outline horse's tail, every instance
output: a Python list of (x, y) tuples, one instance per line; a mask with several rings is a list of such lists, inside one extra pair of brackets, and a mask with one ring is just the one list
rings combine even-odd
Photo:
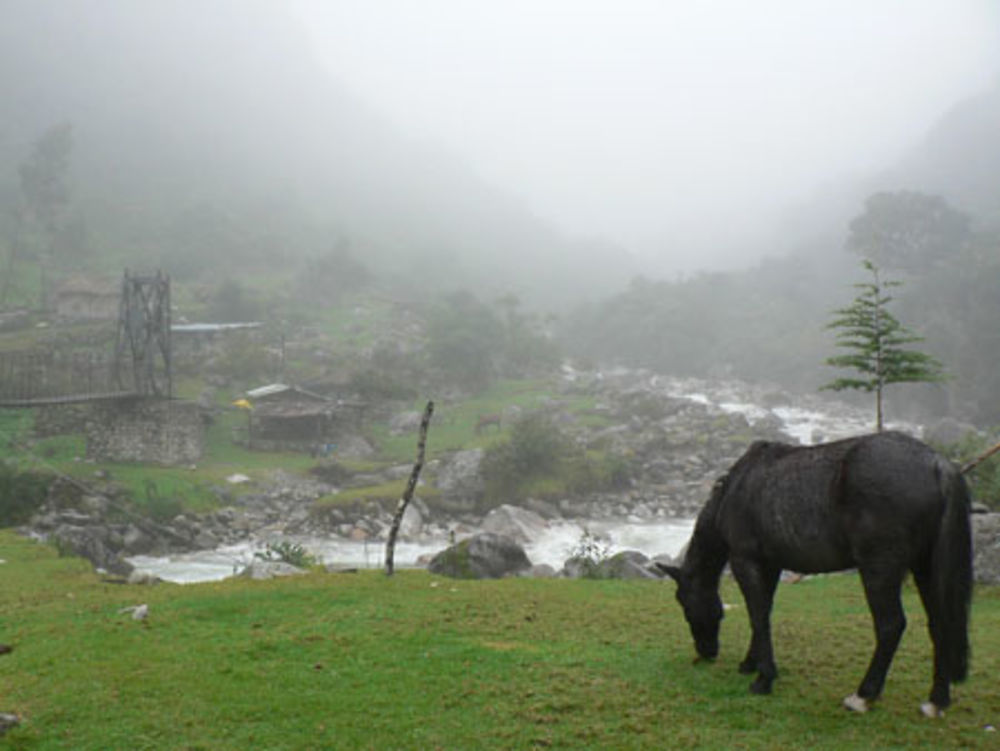
[(951, 682), (958, 682), (967, 678), (969, 654), (968, 624), (973, 582), (972, 559), (973, 555), (970, 522), (970, 495), (964, 478), (959, 469), (950, 463), (940, 462), (937, 468), (940, 486), (945, 502), (945, 506), (932, 557), (932, 595), (936, 605), (940, 641), (939, 648), (945, 650), (947, 668)]

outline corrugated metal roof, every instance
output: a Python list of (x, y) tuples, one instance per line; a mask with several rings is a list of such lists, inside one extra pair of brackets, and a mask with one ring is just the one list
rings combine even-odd
[(283, 392), (288, 391), (291, 387), (287, 385), (279, 383), (275, 383), (246, 391), (246, 396), (251, 399), (256, 399)]
[(175, 324), (171, 326), (171, 331), (175, 333), (192, 333), (215, 332), (228, 330), (260, 328), (263, 324), (259, 322), (238, 322), (236, 323), (204, 323), (182, 324)]
[(281, 394), (291, 394), (301, 396), (313, 401), (319, 401), (326, 402), (330, 401), (327, 397), (298, 387), (279, 383), (275, 383), (250, 390), (246, 392), (246, 398), (253, 400), (259, 400)]

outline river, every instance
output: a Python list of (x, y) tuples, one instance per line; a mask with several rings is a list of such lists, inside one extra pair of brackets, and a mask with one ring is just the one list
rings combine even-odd
[[(713, 406), (726, 412), (743, 414), (751, 422), (774, 416), (782, 422), (783, 431), (804, 445), (811, 445), (816, 438), (832, 440), (872, 430), (871, 413), (839, 402), (812, 399), (806, 406), (780, 406), (768, 409), (748, 400), (746, 388), (737, 383), (723, 383), (653, 376), (650, 381), (665, 394)], [(585, 530), (597, 536), (610, 555), (623, 550), (638, 550), (649, 556), (679, 553), (690, 536), (694, 520), (662, 520), (646, 523), (623, 519), (581, 522), (563, 521), (550, 523), (536, 538), (524, 546), (532, 564), (549, 564), (558, 571), (570, 553), (579, 545)], [(167, 581), (189, 583), (222, 579), (234, 575), (249, 563), (262, 544), (249, 541), (238, 545), (165, 557), (138, 556), (128, 559), (138, 571), (155, 575)], [(358, 542), (336, 537), (319, 538), (287, 537), (289, 541), (301, 545), (324, 563), (341, 567), (379, 568), (384, 565), (385, 541)], [(448, 546), (446, 538), (397, 542), (394, 560), (397, 567), (414, 567)], [(917, 426), (894, 422), (890, 427), (919, 435)]]

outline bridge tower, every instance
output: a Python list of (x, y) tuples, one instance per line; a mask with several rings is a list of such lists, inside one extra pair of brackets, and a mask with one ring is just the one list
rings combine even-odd
[(133, 275), (126, 269), (123, 279), (113, 369), (113, 376), (119, 388), (143, 396), (172, 397), (172, 390), (170, 299), (170, 277), (157, 270), (156, 275)]

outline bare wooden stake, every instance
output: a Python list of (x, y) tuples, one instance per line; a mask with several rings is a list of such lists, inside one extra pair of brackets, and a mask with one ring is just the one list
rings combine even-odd
[(398, 503), (389, 532), (386, 548), (385, 568), (387, 577), (394, 574), (394, 552), (397, 535), (406, 509), (413, 495), (424, 461), (427, 432), (434, 407), (433, 401), (428, 401), (420, 424), (417, 457), (406, 488)]
[(975, 459), (965, 464), (961, 470), (963, 473), (967, 473), (973, 469), (986, 459), (1000, 451), (1000, 443), (998, 443)]

